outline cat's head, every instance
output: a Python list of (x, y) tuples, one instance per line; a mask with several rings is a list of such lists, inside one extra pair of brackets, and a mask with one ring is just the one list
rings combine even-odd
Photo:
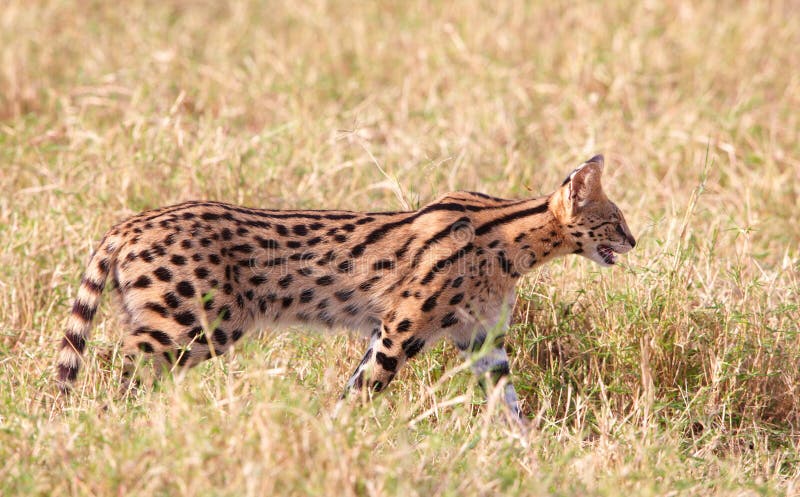
[(637, 244), (621, 211), (603, 192), (601, 178), (604, 166), (604, 159), (602, 155), (597, 155), (585, 162), (567, 177), (551, 199), (550, 208), (562, 225), (566, 237), (579, 247), (574, 251), (604, 266), (614, 265), (618, 255), (629, 251)]

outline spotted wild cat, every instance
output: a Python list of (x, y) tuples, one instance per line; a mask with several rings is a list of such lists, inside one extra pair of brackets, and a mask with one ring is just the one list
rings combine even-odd
[[(471, 366), (476, 374), (496, 382), (510, 373), (503, 341), (517, 281), (534, 267), (564, 254), (580, 254), (602, 265), (615, 264), (616, 254), (628, 252), (636, 243), (619, 209), (604, 194), (600, 183), (604, 157), (597, 155), (572, 172), (552, 195), (512, 201), (470, 192), (452, 192), (414, 212), (286, 211), (264, 210), (197, 200), (142, 213), (117, 224), (104, 237), (85, 270), (62, 341), (58, 363), (59, 383), (64, 390), (75, 380), (100, 296), (110, 274), (126, 329), (122, 350), (130, 363), (139, 353), (152, 357), (157, 368), (190, 367), (226, 351), (251, 330), (271, 324), (295, 323), (350, 328), (372, 335), (366, 353), (348, 381), (346, 390), (384, 390), (407, 361), (445, 336), (465, 353), (482, 347), (493, 329), (498, 334)], [(511, 413), (520, 416), (516, 392), (508, 381), (503, 394)]]

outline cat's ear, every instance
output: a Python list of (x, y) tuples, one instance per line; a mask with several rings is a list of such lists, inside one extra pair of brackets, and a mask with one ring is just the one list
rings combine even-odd
[(574, 214), (591, 201), (596, 200), (601, 200), (604, 196), (602, 189), (601, 180), (604, 164), (604, 159), (602, 155), (596, 155), (584, 163), (567, 177), (562, 186), (564, 190), (564, 199), (568, 206), (570, 212)]

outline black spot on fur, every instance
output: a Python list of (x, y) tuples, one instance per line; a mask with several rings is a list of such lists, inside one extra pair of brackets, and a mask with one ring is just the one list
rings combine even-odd
[(169, 346), (173, 344), (171, 337), (166, 333), (160, 330), (149, 330), (148, 334), (155, 340), (162, 345)]
[(187, 337), (191, 340), (199, 340), (203, 338), (204, 336), (203, 328), (199, 326), (196, 326), (187, 332)]
[(292, 275), (288, 274), (287, 274), (278, 281), (279, 286), (282, 288), (286, 288), (290, 285), (293, 280), (293, 279)]
[(163, 299), (166, 304), (170, 307), (174, 309), (180, 306), (180, 300), (173, 292), (169, 292), (163, 295)]
[(145, 275), (141, 275), (137, 280), (136, 279), (132, 285), (132, 286), (136, 288), (147, 288), (151, 285), (152, 281), (149, 277)]
[(196, 319), (195, 315), (192, 312), (187, 311), (178, 313), (174, 316), (175, 321), (182, 325), (187, 326), (192, 325)]
[(151, 254), (149, 250), (142, 250), (138, 255), (146, 262), (152, 262), (154, 259), (153, 255)]
[(367, 291), (371, 290), (371, 289), (376, 282), (380, 280), (380, 276), (375, 276), (363, 282), (359, 285), (359, 289), (362, 291)]
[(346, 290), (341, 290), (334, 293), (335, 297), (342, 302), (346, 302), (348, 300), (353, 296), (354, 292), (354, 290), (350, 289)]
[(333, 260), (335, 256), (334, 252), (333, 250), (329, 250), (325, 255), (317, 261), (317, 265), (323, 266), (327, 264)]
[(334, 281), (333, 277), (329, 275), (326, 275), (316, 279), (316, 284), (322, 286), (326, 286), (331, 285)]
[(352, 260), (348, 259), (343, 261), (336, 267), (338, 271), (343, 273), (347, 273), (351, 272), (353, 268), (353, 264)]
[(442, 328), (446, 328), (454, 325), (458, 323), (458, 319), (455, 316), (453, 312), (449, 312), (451, 313), (448, 313), (442, 318), (441, 325)]
[(247, 244), (240, 244), (232, 247), (231, 247), (230, 251), (233, 252), (240, 252), (245, 254), (249, 254), (253, 251), (253, 247), (251, 245)]
[(228, 338), (224, 330), (218, 328), (214, 330), (213, 335), (214, 340), (221, 345), (225, 345), (227, 343), (228, 339)]
[(169, 282), (172, 278), (172, 274), (170, 270), (165, 267), (161, 266), (154, 271), (155, 276), (160, 280), (165, 282)]
[(199, 267), (195, 268), (194, 273), (196, 277), (200, 279), (204, 279), (208, 276), (209, 272), (207, 268), (200, 266), (202, 267)]
[(395, 262), (391, 260), (381, 260), (374, 263), (373, 268), (373, 269), (377, 271), (378, 270), (393, 269), (395, 266)]
[(408, 319), (404, 319), (398, 323), (396, 330), (398, 332), (406, 332), (411, 328), (412, 322)]
[(412, 358), (420, 352), (424, 348), (425, 344), (424, 340), (417, 337), (412, 337), (402, 342), (401, 347), (404, 352), (409, 359)]
[(296, 261), (307, 261), (311, 260), (317, 256), (314, 252), (304, 252), (302, 253), (295, 253), (290, 256), (290, 259)]
[(157, 313), (163, 317), (167, 317), (168, 313), (167, 309), (163, 306), (159, 304), (152, 302), (148, 302), (143, 306), (147, 309)]
[(377, 352), (375, 356), (376, 362), (384, 369), (389, 372), (395, 372), (397, 368), (398, 362), (397, 358), (388, 356), (382, 352)]
[(195, 294), (195, 289), (193, 285), (188, 281), (182, 281), (176, 285), (176, 289), (180, 295), (189, 298), (193, 297)]
[(265, 249), (277, 249), (281, 246), (276, 240), (270, 239), (265, 239), (256, 235), (255, 239), (260, 246)]
[(300, 294), (299, 301), (302, 303), (307, 303), (313, 300), (314, 294), (314, 290), (312, 289), (304, 289)]
[(150, 343), (144, 342), (139, 342), (137, 346), (142, 352), (147, 353), (151, 353), (155, 352), (153, 347)]
[(214, 307), (214, 299), (211, 297), (206, 297), (206, 299), (203, 305), (204, 309), (207, 310), (212, 310)]
[(450, 305), (456, 305), (460, 303), (463, 299), (464, 298), (464, 294), (463, 293), (459, 293), (459, 294), (454, 295), (449, 302)]
[(437, 297), (436, 295), (432, 295), (425, 300), (421, 308), (422, 312), (428, 312), (435, 308), (437, 304)]
[(497, 253), (497, 258), (501, 268), (505, 274), (514, 274), (512, 263), (506, 258), (505, 252), (501, 251)]

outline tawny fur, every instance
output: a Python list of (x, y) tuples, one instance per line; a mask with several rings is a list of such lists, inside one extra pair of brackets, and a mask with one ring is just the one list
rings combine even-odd
[[(148, 354), (165, 367), (189, 367), (225, 351), (250, 331), (271, 324), (303, 324), (356, 329), (373, 336), (369, 349), (347, 385), (349, 389), (385, 389), (405, 362), (446, 335), (464, 352), (481, 346), (491, 329), (503, 328), (514, 299), (514, 288), (519, 278), (534, 267), (564, 254), (579, 253), (602, 264), (613, 263), (611, 252), (625, 253), (636, 244), (618, 208), (605, 197), (601, 187), (602, 157), (597, 156), (575, 170), (553, 194), (532, 199), (507, 200), (470, 192), (452, 192), (414, 212), (276, 211), (247, 208), (215, 202), (194, 201), (145, 212), (117, 224), (104, 237), (85, 271), (66, 329), (59, 356), (59, 380), (64, 387), (75, 380), (106, 278), (110, 275), (126, 328), (122, 350), (130, 360), (137, 354)], [(508, 374), (507, 360), (500, 341), (496, 351), (480, 373)]]

